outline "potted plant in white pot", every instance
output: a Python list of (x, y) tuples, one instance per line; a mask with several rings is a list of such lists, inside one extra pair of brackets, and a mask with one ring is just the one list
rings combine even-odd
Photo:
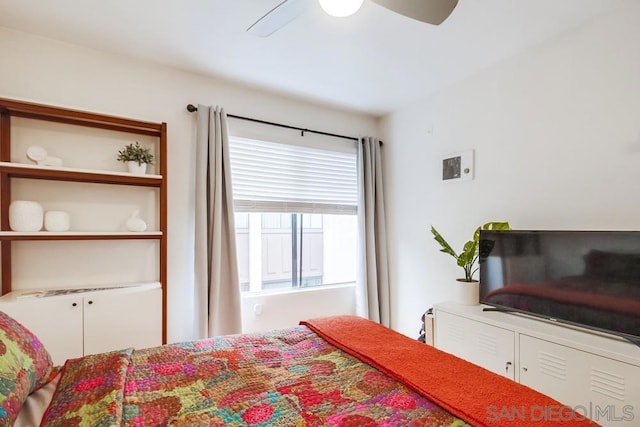
[(134, 145), (133, 143), (126, 145), (123, 149), (118, 151), (118, 155), (117, 160), (125, 163), (127, 165), (129, 173), (140, 175), (145, 175), (148, 164), (153, 164), (154, 157), (149, 148), (142, 147), (137, 140)]
[(461, 252), (457, 253), (448, 243), (436, 229), (432, 226), (431, 231), (435, 239), (441, 247), (440, 251), (450, 255), (456, 259), (457, 265), (464, 270), (464, 278), (460, 278), (456, 279), (457, 283), (456, 301), (466, 305), (477, 305), (479, 302), (479, 281), (474, 279), (474, 275), (477, 271), (479, 267), (475, 266), (479, 255), (479, 244), (480, 230), (510, 230), (511, 228), (508, 222), (488, 222), (475, 230), (472, 240), (466, 242)]

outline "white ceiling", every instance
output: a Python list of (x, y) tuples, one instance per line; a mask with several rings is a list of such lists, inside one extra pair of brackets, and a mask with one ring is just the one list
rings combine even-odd
[(217, 76), (299, 97), (378, 115), (393, 111), (522, 50), (558, 36), (568, 30), (621, 6), (630, 0), (460, 0), (452, 15), (440, 26), (432, 26), (401, 16), (368, 1), (356, 15), (348, 18), (333, 18), (323, 13), (316, 3), (300, 17), (268, 38), (258, 38), (244, 32), (252, 23), (283, 0), (0, 0), (0, 26), (19, 30), (101, 50), (144, 58), (205, 75)]

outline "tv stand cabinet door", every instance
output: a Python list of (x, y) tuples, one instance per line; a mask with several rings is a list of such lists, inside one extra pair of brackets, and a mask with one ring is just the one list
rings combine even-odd
[(435, 344), (436, 348), (452, 354), (507, 378), (514, 380), (515, 366), (515, 335), (513, 331), (490, 325), (442, 311), (437, 311), (435, 319), (436, 327)]
[(581, 414), (586, 415), (602, 425), (629, 426), (638, 426), (640, 416), (638, 402), (640, 402), (640, 368), (636, 366), (526, 335), (520, 335), (520, 383), (526, 385), (578, 410)]

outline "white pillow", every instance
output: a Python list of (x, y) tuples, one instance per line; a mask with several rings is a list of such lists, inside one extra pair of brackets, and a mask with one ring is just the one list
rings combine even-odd
[(51, 381), (29, 395), (22, 406), (19, 414), (14, 424), (14, 427), (36, 427), (40, 426), (41, 421), (46, 410), (51, 402), (61, 376), (59, 372)]

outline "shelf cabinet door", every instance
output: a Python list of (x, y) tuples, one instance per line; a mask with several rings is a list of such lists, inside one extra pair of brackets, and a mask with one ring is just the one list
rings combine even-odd
[(117, 350), (129, 347), (142, 348), (156, 346), (162, 344), (162, 292), (160, 288), (140, 290), (129, 290), (122, 292), (107, 292), (84, 297), (84, 351), (85, 355)]
[(638, 426), (637, 410), (640, 399), (640, 384), (637, 377), (638, 367), (629, 364), (525, 335), (520, 335), (520, 383), (535, 389), (578, 410), (581, 414), (586, 415), (602, 425), (629, 426)]
[(59, 365), (63, 364), (66, 359), (81, 357), (83, 353), (83, 316), (82, 297), (72, 297), (38, 298), (26, 298), (0, 303), (0, 309), (21, 323), (35, 334), (41, 341), (52, 357), (54, 364)]
[(514, 332), (442, 311), (437, 311), (435, 319), (436, 326), (435, 343), (437, 348), (466, 360), (498, 374), (514, 380), (515, 338)]

